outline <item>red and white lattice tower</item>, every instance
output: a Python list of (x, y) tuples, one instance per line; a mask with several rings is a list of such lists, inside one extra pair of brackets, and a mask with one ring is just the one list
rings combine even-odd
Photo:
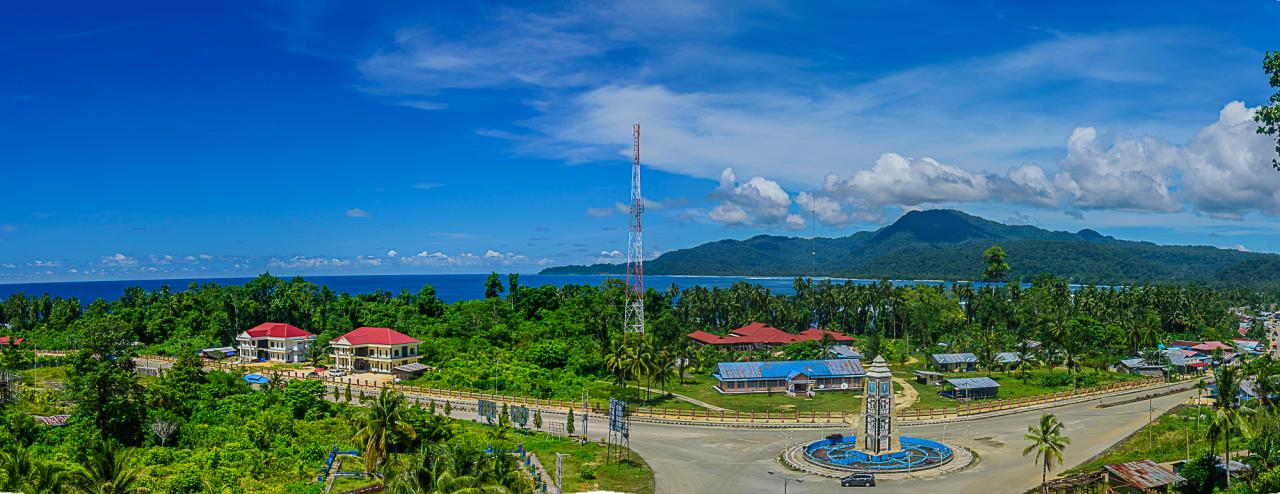
[(641, 219), (644, 207), (641, 191), (640, 170), (640, 126), (637, 122), (633, 128), (633, 156), (631, 182), (630, 224), (628, 233), (627, 264), (627, 272), (626, 276), (627, 288), (624, 327), (625, 334), (637, 333), (644, 334), (644, 300), (642, 223)]

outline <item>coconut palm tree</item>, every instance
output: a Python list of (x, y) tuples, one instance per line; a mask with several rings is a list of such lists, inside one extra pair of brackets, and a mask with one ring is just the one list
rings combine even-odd
[(1042, 492), (1047, 492), (1047, 474), (1052, 468), (1055, 462), (1059, 464), (1063, 461), (1062, 453), (1070, 443), (1070, 438), (1062, 434), (1063, 424), (1052, 414), (1044, 414), (1037, 425), (1029, 426), (1028, 431), (1024, 438), (1030, 443), (1022, 452), (1024, 457), (1035, 452), (1036, 462), (1042, 465)]
[(1239, 367), (1220, 367), (1214, 370), (1217, 392), (1217, 397), (1214, 404), (1215, 411), (1211, 419), (1211, 430), (1216, 430), (1224, 439), (1224, 460), (1227, 473), (1227, 486), (1230, 487), (1230, 474), (1231, 440), (1233, 432), (1239, 432), (1246, 435), (1250, 432), (1248, 421), (1242, 419), (1242, 415), (1247, 414), (1253, 410), (1241, 405), (1239, 398), (1242, 378)]
[(136, 470), (128, 466), (130, 454), (124, 447), (113, 441), (107, 440), (99, 440), (90, 449), (86, 459), (79, 469), (70, 473), (70, 485), (75, 492), (86, 494), (132, 494), (137, 492), (139, 475)]
[(62, 466), (55, 463), (43, 462), (32, 463), (32, 469), (27, 473), (23, 483), (23, 487), (16, 490), (28, 494), (55, 494), (64, 492), (63, 487), (67, 472)]
[(404, 434), (411, 438), (416, 437), (415, 431), (405, 419), (406, 403), (402, 394), (385, 388), (369, 406), (360, 420), (360, 428), (353, 438), (363, 448), (366, 474), (371, 473), (384, 463), (388, 455), (395, 447), (395, 438), (397, 434)]

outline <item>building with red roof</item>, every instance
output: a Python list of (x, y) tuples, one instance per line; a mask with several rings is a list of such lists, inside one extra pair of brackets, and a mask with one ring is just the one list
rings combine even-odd
[(14, 337), (6, 336), (0, 336), (0, 346), (18, 346), (22, 344), (26, 340), (23, 338)]
[(738, 350), (750, 350), (778, 346), (805, 341), (821, 341), (825, 333), (834, 343), (850, 343), (855, 339), (839, 332), (814, 328), (809, 328), (797, 334), (793, 334), (759, 322), (753, 322), (745, 326), (732, 330), (725, 337), (699, 330), (688, 334), (689, 338), (702, 345), (710, 345)]
[(270, 361), (291, 363), (306, 361), (311, 347), (315, 343), (316, 335), (286, 323), (266, 322), (242, 332), (237, 338), (237, 352), (242, 361), (253, 362)]
[(422, 342), (390, 328), (372, 327), (360, 327), (335, 339), (330, 342), (331, 352), (335, 368), (355, 372), (370, 371), (380, 373), (392, 373), (396, 368), (417, 363), (420, 358), (419, 348)]

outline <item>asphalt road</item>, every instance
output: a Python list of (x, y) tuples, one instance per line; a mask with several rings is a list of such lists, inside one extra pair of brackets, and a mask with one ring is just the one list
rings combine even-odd
[[(1041, 413), (1054, 413), (1065, 423), (1065, 432), (1072, 440), (1063, 457), (1069, 467), (1082, 463), (1140, 428), (1148, 419), (1148, 401), (1102, 409), (1095, 408), (1097, 400), (1045, 410), (1024, 412), (1006, 416), (940, 425), (912, 426), (904, 429), (904, 434), (942, 440), (970, 448), (980, 457), (979, 462), (969, 469), (941, 476), (895, 481), (882, 479), (874, 492), (991, 493), (1022, 492), (1040, 484), (1040, 470), (1031, 457), (1022, 457), (1026, 428), (1037, 422)], [(791, 482), (788, 493), (845, 492), (836, 480), (784, 471), (775, 458), (787, 445), (819, 439), (833, 432), (848, 433), (850, 429), (759, 430), (660, 425), (635, 422), (633, 426), (631, 445), (654, 469), (658, 494), (673, 493), (720, 494), (743, 493), (781, 493), (784, 482), (770, 471), (802, 479), (803, 483)], [(1151, 400), (1157, 414), (1185, 401), (1195, 392), (1186, 392)]]

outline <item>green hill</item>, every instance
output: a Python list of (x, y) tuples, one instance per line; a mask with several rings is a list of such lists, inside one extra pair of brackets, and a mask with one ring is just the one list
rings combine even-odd
[[(1079, 283), (1126, 284), (1145, 282), (1189, 282), (1212, 285), (1251, 286), (1274, 284), (1280, 277), (1280, 255), (1243, 252), (1207, 246), (1167, 246), (1146, 242), (1119, 240), (1086, 228), (1076, 233), (1047, 230), (1032, 226), (1003, 224), (953, 210), (911, 211), (894, 223), (875, 231), (858, 232), (845, 237), (809, 239), (762, 234), (745, 240), (722, 240), (666, 253), (644, 265), (646, 273), (661, 275), (818, 276), (869, 278), (963, 280), (978, 279), (983, 269), (981, 251), (996, 243), (1005, 249), (1009, 256), (1011, 279), (1028, 280), (1040, 273), (1051, 273)], [(543, 269), (542, 274), (622, 274), (623, 264), (598, 264), (590, 266), (566, 266)]]

